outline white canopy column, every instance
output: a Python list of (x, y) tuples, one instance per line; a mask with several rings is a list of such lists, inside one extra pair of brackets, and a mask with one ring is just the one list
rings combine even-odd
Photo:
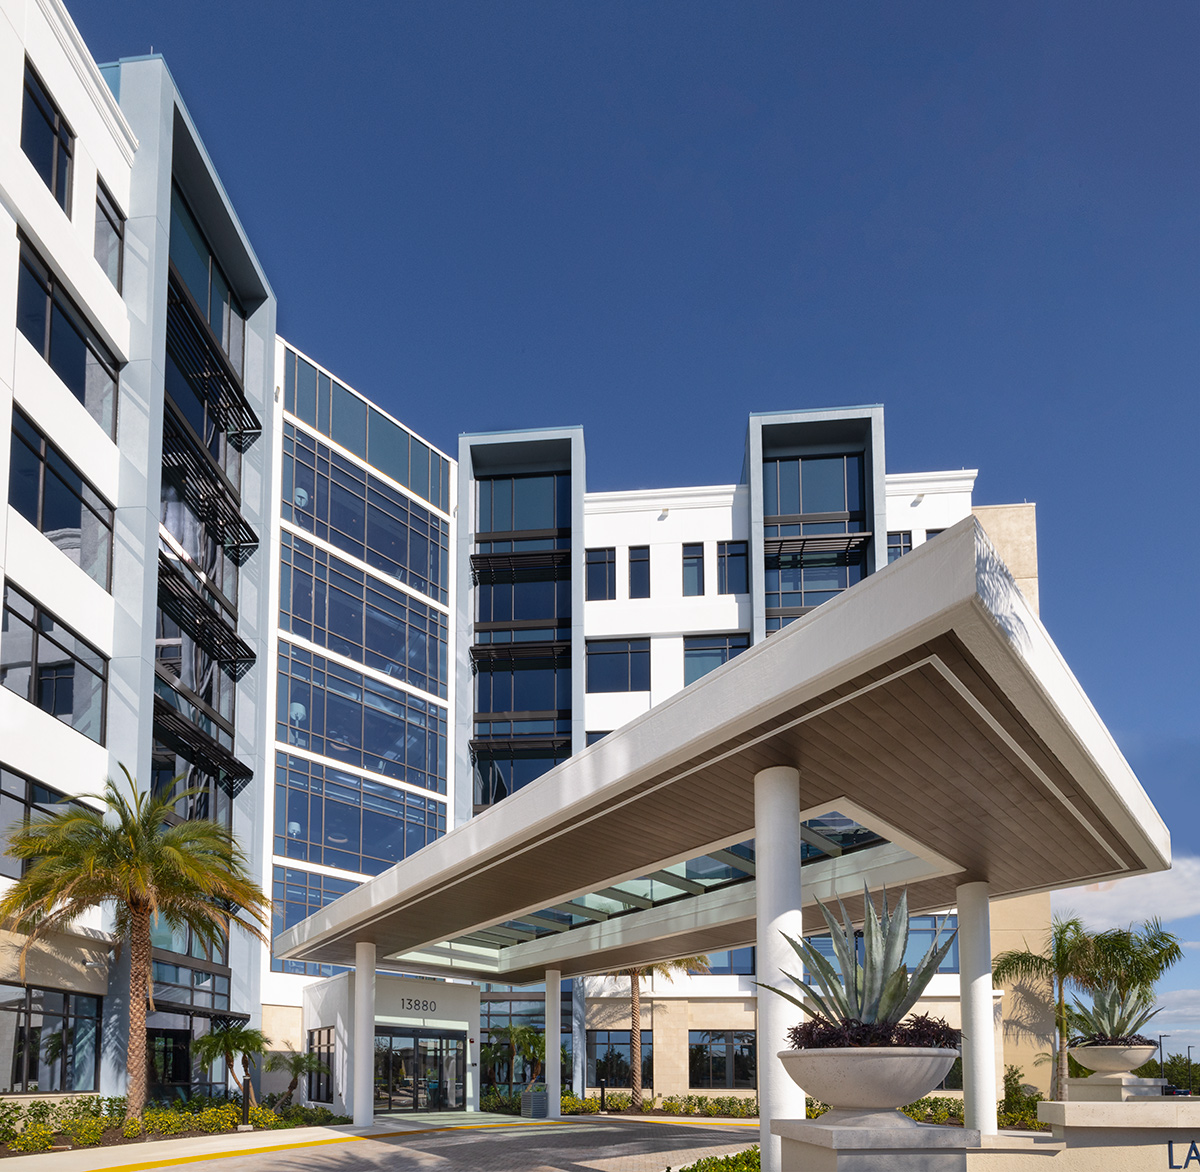
[(561, 1118), (561, 974), (560, 970), (548, 969), (545, 976), (545, 1080), (548, 1096), (548, 1118)]
[[(795, 970), (796, 956), (781, 933), (797, 938), (802, 935), (801, 892), (800, 785), (799, 770), (790, 766), (775, 766), (758, 771), (754, 778), (756, 901), (756, 969), (758, 982), (786, 988), (785, 967)], [(770, 1132), (771, 1119), (805, 1119), (805, 1093), (790, 1079), (776, 1053), (787, 1046), (786, 1031), (796, 1022), (797, 1012), (788, 1000), (762, 989), (757, 999), (757, 1043), (761, 1165), (763, 1172), (781, 1172), (781, 1140)]]
[(982, 1135), (996, 1135), (998, 1130), (994, 1006), (991, 958), (989, 887), (986, 882), (973, 882), (957, 886), (958, 936), (963, 1043), (964, 1124), (967, 1128), (979, 1130)]
[(353, 1121), (356, 1126), (371, 1126), (374, 1118), (374, 1064), (376, 948), (375, 943), (358, 941), (355, 947), (355, 998), (353, 1027), (352, 1086)]

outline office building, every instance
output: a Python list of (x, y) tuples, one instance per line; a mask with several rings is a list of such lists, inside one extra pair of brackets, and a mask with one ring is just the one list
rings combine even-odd
[[(154, 56), (97, 66), (59, 0), (0, 0), (0, 74), (10, 80), (0, 124), (3, 282), (0, 300), (0, 406), (12, 438), (0, 448), (0, 572), (4, 593), (0, 656), (0, 815), (7, 824), (65, 798), (92, 801), (123, 764), (143, 783), (163, 787), (180, 774), (201, 791), (176, 816), (216, 818), (233, 827), (273, 903), (276, 935), (425, 848), (972, 513), (981, 519), (1036, 611), (1036, 559), (1032, 507), (973, 509), (973, 473), (887, 474), (881, 407), (751, 415), (739, 484), (589, 493), (582, 428), (463, 435), (456, 459), (439, 450), (320, 364), (275, 334), (275, 297), (164, 61)], [(125, 971), (101, 915), (31, 957), (26, 981), (18, 980), (15, 938), (4, 939), (0, 992), (0, 1093), (122, 1090)], [(259, 1024), (276, 1045), (332, 1045), (305, 1025), (305, 991), (339, 974), (333, 962), (282, 958), (237, 933), (218, 954), (163, 930), (154, 939), (155, 1012), (149, 1019), (154, 1095), (224, 1084), (225, 1071), (197, 1067), (189, 1043), (216, 1018)], [(753, 940), (712, 954), (713, 973), (645, 985), (645, 1080), (658, 1094), (754, 1090), (756, 1011)], [(451, 1025), (422, 1009), (391, 1014), (386, 1079), (418, 1048), (452, 1077), (487, 1030), (545, 1021), (543, 990), (483, 981), (476, 1019), (456, 992)], [(750, 883), (755, 875), (752, 833), (546, 916), (555, 931)], [(563, 997), (559, 1019), (578, 1090), (628, 1077), (627, 983), (582, 974)], [(880, 835), (845, 809), (807, 820), (805, 861), (820, 862), (880, 843)], [(997, 950), (1047, 927), (1044, 895), (998, 905), (992, 925)], [(955, 1017), (957, 975), (938, 976), (927, 999)], [(1041, 1023), (1025, 1040), (1005, 1039), (1030, 1078)], [(64, 1052), (19, 1043), (62, 1029), (74, 1040)], [(519, 939), (524, 928), (490, 928), (483, 938)], [(508, 1084), (520, 1072), (498, 1067), (487, 1073)], [(311, 1089), (336, 1101), (336, 1079)]]

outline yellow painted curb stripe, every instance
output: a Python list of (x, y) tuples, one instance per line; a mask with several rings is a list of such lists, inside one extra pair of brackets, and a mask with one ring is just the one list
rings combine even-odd
[(327, 1146), (365, 1140), (393, 1138), (439, 1132), (507, 1127), (559, 1125), (560, 1120), (529, 1123), (495, 1123), (449, 1126), (378, 1133), (367, 1135), (349, 1135), (289, 1143), (179, 1156), (121, 1165), (105, 1165), (92, 1172), (136, 1172), (140, 1170), (162, 1168), (206, 1161), (277, 1152), (317, 1146)]
[[(597, 1116), (570, 1116), (557, 1120), (447, 1125), (438, 1127), (384, 1132), (365, 1135), (349, 1135), (272, 1145), (179, 1156), (120, 1165), (106, 1165), (93, 1172), (141, 1172), (149, 1169), (166, 1168), (207, 1161), (278, 1152), (303, 1148), (334, 1145), (366, 1140), (378, 1140), (456, 1131), (521, 1127), (558, 1126)], [(612, 1117), (665, 1125), (678, 1125), (720, 1127), (758, 1127), (757, 1121), (729, 1120), (620, 1116)]]

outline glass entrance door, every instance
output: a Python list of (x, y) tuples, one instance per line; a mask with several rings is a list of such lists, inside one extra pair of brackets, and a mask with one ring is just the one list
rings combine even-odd
[(443, 1035), (420, 1039), (420, 1066), (427, 1108), (433, 1110), (450, 1110), (465, 1109), (464, 1075), (465, 1071), (465, 1038)]
[(401, 1027), (377, 1026), (375, 1042), (375, 1111), (382, 1112), (440, 1110), (465, 1110), (466, 1035), (427, 1030), (412, 1030)]

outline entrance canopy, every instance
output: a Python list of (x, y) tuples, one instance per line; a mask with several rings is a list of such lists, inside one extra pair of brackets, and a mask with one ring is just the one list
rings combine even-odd
[(779, 632), (455, 830), (275, 938), (278, 957), (353, 966), (356, 942), (375, 943), (380, 967), (518, 984), (541, 980), (549, 968), (569, 977), (755, 942), (754, 777), (762, 769), (785, 764), (800, 770), (804, 900), (861, 897), (863, 883), (907, 887), (914, 913), (953, 906), (958, 884), (986, 881), (993, 897), (1047, 890), (1170, 867), (1169, 833), (1111, 737), (979, 526), (970, 518)]

